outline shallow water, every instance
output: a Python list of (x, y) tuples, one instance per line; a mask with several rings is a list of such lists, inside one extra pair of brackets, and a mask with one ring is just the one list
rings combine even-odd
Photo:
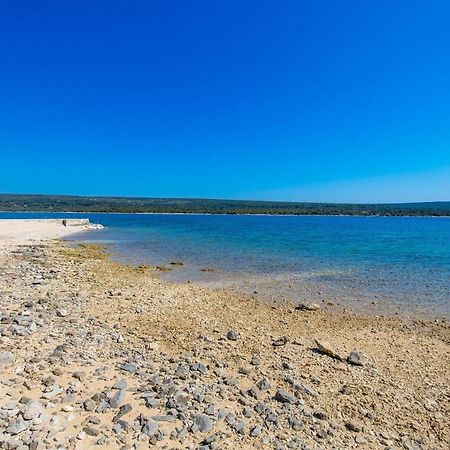
[[(450, 317), (450, 219), (425, 217), (355, 217), (182, 215), (70, 214), (74, 217), (88, 217), (93, 222), (105, 225), (106, 229), (82, 234), (72, 239), (105, 243), (115, 259), (135, 264), (167, 265), (171, 261), (181, 261), (185, 264), (161, 276), (177, 281), (193, 280), (213, 286), (240, 289), (249, 292), (255, 291), (276, 299), (314, 299), (345, 303), (354, 306), (373, 308), (373, 302), (382, 310), (420, 311)], [(26, 213), (0, 213), (0, 218), (47, 217), (67, 217), (69, 214)], [(216, 272), (201, 272), (204, 267), (215, 268)]]

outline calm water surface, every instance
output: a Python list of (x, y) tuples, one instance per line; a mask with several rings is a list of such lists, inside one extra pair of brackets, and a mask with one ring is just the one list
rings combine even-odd
[[(381, 308), (414, 310), (450, 316), (450, 218), (390, 217), (233, 216), (195, 215), (162, 215), (92, 214), (70, 214), (74, 217), (89, 217), (91, 222), (103, 224), (107, 229), (80, 234), (72, 239), (105, 243), (116, 259), (128, 263), (163, 265), (175, 260), (182, 261), (184, 265), (163, 276), (178, 281), (194, 280), (208, 284), (257, 291), (273, 297), (296, 299), (308, 298), (357, 302), (363, 307), (373, 307), (372, 301)], [(69, 214), (23, 213), (0, 213), (0, 218), (49, 217), (68, 217)], [(213, 273), (200, 271), (204, 266), (218, 269)]]

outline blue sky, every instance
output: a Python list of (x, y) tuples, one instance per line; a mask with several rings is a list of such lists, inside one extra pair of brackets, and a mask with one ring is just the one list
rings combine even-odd
[(450, 2), (446, 1), (273, 1), (79, 1), (75, 2), (4, 0), (0, 7), (0, 192), (139, 196), (233, 198), (365, 202), (450, 200)]

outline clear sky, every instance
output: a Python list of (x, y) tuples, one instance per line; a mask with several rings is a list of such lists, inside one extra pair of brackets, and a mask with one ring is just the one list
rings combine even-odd
[(0, 5), (0, 192), (143, 196), (269, 199), (308, 201), (403, 201), (450, 200), (450, 0), (379, 0), (205, 1), (1, 0)]

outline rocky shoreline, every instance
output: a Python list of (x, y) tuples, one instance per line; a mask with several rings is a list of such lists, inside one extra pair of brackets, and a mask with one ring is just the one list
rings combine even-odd
[(310, 305), (298, 309), (289, 304), (266, 305), (254, 299), (190, 284), (174, 284), (160, 279), (156, 268), (127, 266), (112, 262), (101, 247), (84, 245), (74, 248), (57, 241), (9, 245), (0, 255), (0, 447), (7, 449), (87, 449), (92, 448), (133, 449), (150, 447), (173, 449), (406, 449), (446, 449), (449, 445), (449, 322), (431, 322), (327, 312)]

